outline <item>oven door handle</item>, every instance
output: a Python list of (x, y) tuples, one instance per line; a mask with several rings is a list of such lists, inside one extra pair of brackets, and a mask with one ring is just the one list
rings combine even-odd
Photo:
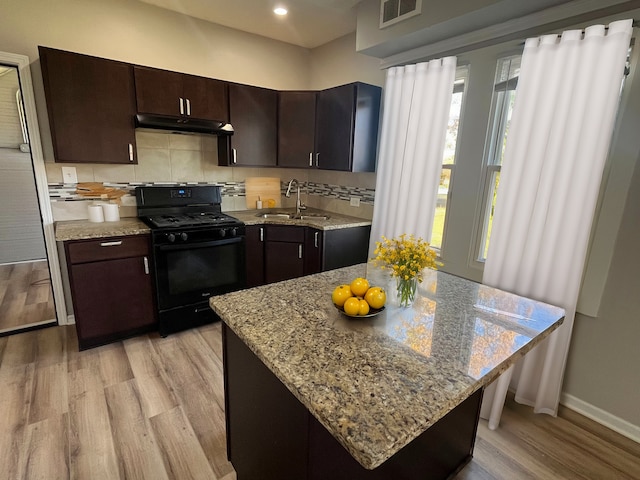
[(163, 245), (158, 246), (159, 251), (170, 251), (191, 249), (213, 247), (237, 243), (241, 243), (243, 241), (243, 237), (234, 237), (232, 238), (219, 240), (181, 244)]

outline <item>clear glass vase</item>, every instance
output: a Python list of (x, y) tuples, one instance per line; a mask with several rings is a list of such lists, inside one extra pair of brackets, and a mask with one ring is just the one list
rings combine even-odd
[(416, 276), (409, 279), (398, 278), (396, 278), (397, 300), (399, 307), (408, 307), (412, 305), (415, 299), (418, 284)]

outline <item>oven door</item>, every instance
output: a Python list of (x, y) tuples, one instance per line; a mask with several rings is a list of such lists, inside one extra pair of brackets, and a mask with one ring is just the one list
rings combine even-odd
[(240, 289), (245, 287), (245, 246), (244, 237), (233, 238), (178, 245), (172, 244), (154, 246), (154, 252), (156, 267), (156, 279), (159, 311), (205, 302), (208, 297)]

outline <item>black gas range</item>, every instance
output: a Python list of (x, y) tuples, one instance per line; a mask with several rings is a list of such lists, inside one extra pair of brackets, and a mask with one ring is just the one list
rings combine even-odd
[(158, 326), (161, 336), (214, 321), (218, 318), (209, 307), (207, 299), (211, 296), (245, 288), (245, 226), (240, 220), (221, 212), (221, 190), (219, 186), (206, 185), (188, 186), (156, 186), (135, 188), (138, 207), (138, 217), (151, 228), (155, 285), (158, 309)]

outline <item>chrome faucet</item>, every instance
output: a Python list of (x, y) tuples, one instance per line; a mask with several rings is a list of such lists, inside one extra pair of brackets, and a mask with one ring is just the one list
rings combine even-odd
[(301, 203), (300, 196), (300, 184), (298, 180), (294, 178), (289, 181), (287, 189), (285, 196), (290, 199), (291, 191), (292, 187), (294, 182), (295, 182), (297, 188), (296, 209), (296, 216), (300, 216), (301, 210), (305, 210), (307, 207)]

